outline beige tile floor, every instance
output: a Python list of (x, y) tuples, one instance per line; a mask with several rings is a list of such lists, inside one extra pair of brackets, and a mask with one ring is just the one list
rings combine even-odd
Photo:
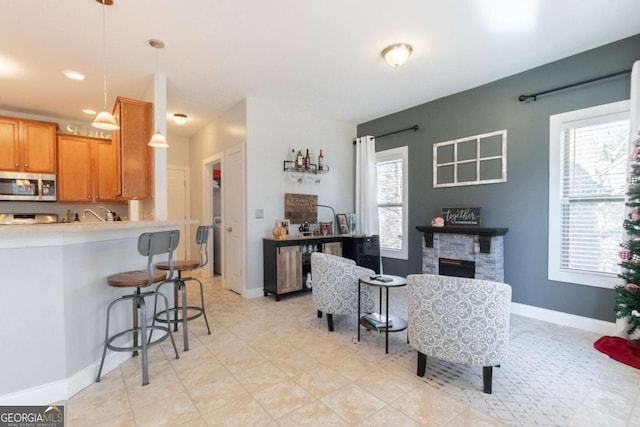
[[(208, 278), (204, 281), (207, 312), (213, 334), (207, 336), (203, 318), (193, 320), (189, 325), (190, 352), (182, 352), (181, 332), (174, 334), (180, 355), (177, 361), (168, 340), (149, 350), (150, 384), (142, 388), (140, 358), (132, 358), (65, 402), (68, 426), (206, 426), (223, 425), (290, 426), (313, 425), (340, 426), (354, 425), (361, 426), (495, 426), (501, 424), (420, 380), (415, 375), (415, 359), (398, 363), (384, 356), (384, 347), (365, 348), (355, 340), (355, 334), (328, 334), (325, 319), (317, 319), (310, 294), (287, 297), (276, 303), (273, 297), (246, 299), (221, 287), (220, 278)], [(574, 426), (640, 426), (640, 404), (638, 400), (640, 376), (619, 364), (611, 366), (615, 375), (609, 384), (600, 381), (591, 390), (570, 424)], [(352, 327), (349, 323), (336, 318), (336, 328)], [(624, 409), (622, 418), (611, 408)], [(189, 286), (190, 295), (195, 297), (196, 289)]]

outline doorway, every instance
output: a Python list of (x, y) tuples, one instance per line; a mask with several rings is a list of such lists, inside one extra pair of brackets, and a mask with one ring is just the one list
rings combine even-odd
[[(245, 189), (245, 181), (244, 144), (238, 144), (221, 153), (203, 160), (203, 217), (206, 222), (219, 227), (218, 244), (214, 243), (209, 246), (209, 258), (212, 262), (208, 264), (208, 274), (214, 275), (217, 269), (221, 275), (223, 287), (244, 296), (245, 282)], [(219, 190), (220, 196), (220, 203), (214, 202), (214, 195)], [(219, 246), (219, 255), (217, 263), (214, 250)], [(217, 214), (218, 205), (221, 215)], [(215, 177), (219, 174), (219, 183)], [(219, 268), (215, 267), (216, 262)]]
[(211, 205), (213, 221), (213, 271), (215, 275), (222, 275), (223, 271), (222, 256), (221, 232), (222, 224), (222, 186), (221, 165), (221, 161), (217, 161), (212, 164), (212, 173), (213, 177), (211, 193), (212, 201)]
[[(212, 233), (210, 233), (210, 243), (207, 248), (209, 261), (205, 268), (208, 276), (213, 276), (218, 272), (222, 277), (223, 286), (225, 285), (223, 263), (225, 256), (223, 248), (224, 233), (215, 230), (217, 226), (219, 231), (223, 227), (222, 214), (222, 195), (223, 191), (222, 174), (222, 154), (206, 158), (202, 161), (203, 167), (203, 223), (210, 224), (213, 226)], [(220, 180), (214, 179), (214, 174), (220, 174)]]

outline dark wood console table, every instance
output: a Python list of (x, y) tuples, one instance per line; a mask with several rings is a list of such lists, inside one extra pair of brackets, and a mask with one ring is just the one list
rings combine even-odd
[(357, 265), (363, 266), (379, 272), (380, 260), (379, 238), (377, 235), (371, 236), (349, 235), (331, 235), (327, 236), (300, 236), (283, 239), (263, 238), (263, 288), (264, 296), (271, 294), (275, 295), (275, 300), (279, 301), (281, 295), (299, 292), (306, 292), (310, 290), (307, 284), (307, 277), (311, 272), (310, 258), (313, 252), (321, 252), (353, 259)]

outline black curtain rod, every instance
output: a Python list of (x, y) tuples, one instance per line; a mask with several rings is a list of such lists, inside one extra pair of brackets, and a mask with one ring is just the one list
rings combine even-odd
[[(411, 127), (399, 130), (394, 131), (380, 135), (374, 136), (374, 138), (380, 138), (403, 132), (409, 131), (411, 130), (415, 132), (419, 129), (419, 125), (413, 125)], [(353, 142), (354, 146), (356, 144), (356, 140), (354, 140)]]
[(567, 85), (551, 89), (541, 92), (535, 94), (527, 95), (520, 95), (518, 99), (521, 103), (532, 97), (535, 102), (538, 96), (570, 88), (577, 86), (586, 84), (626, 74), (630, 73), (631, 69), (622, 71), (598, 77), (590, 79)]

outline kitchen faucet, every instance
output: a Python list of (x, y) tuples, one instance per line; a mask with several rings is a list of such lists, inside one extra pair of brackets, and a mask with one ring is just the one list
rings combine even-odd
[(106, 211), (107, 213), (106, 219), (108, 223), (114, 220), (114, 212), (102, 206), (96, 206)]
[(85, 209), (83, 212), (83, 218), (86, 218), (86, 213), (89, 212), (99, 220), (102, 222), (106, 222), (106, 220), (99, 216), (97, 213), (90, 209)]

